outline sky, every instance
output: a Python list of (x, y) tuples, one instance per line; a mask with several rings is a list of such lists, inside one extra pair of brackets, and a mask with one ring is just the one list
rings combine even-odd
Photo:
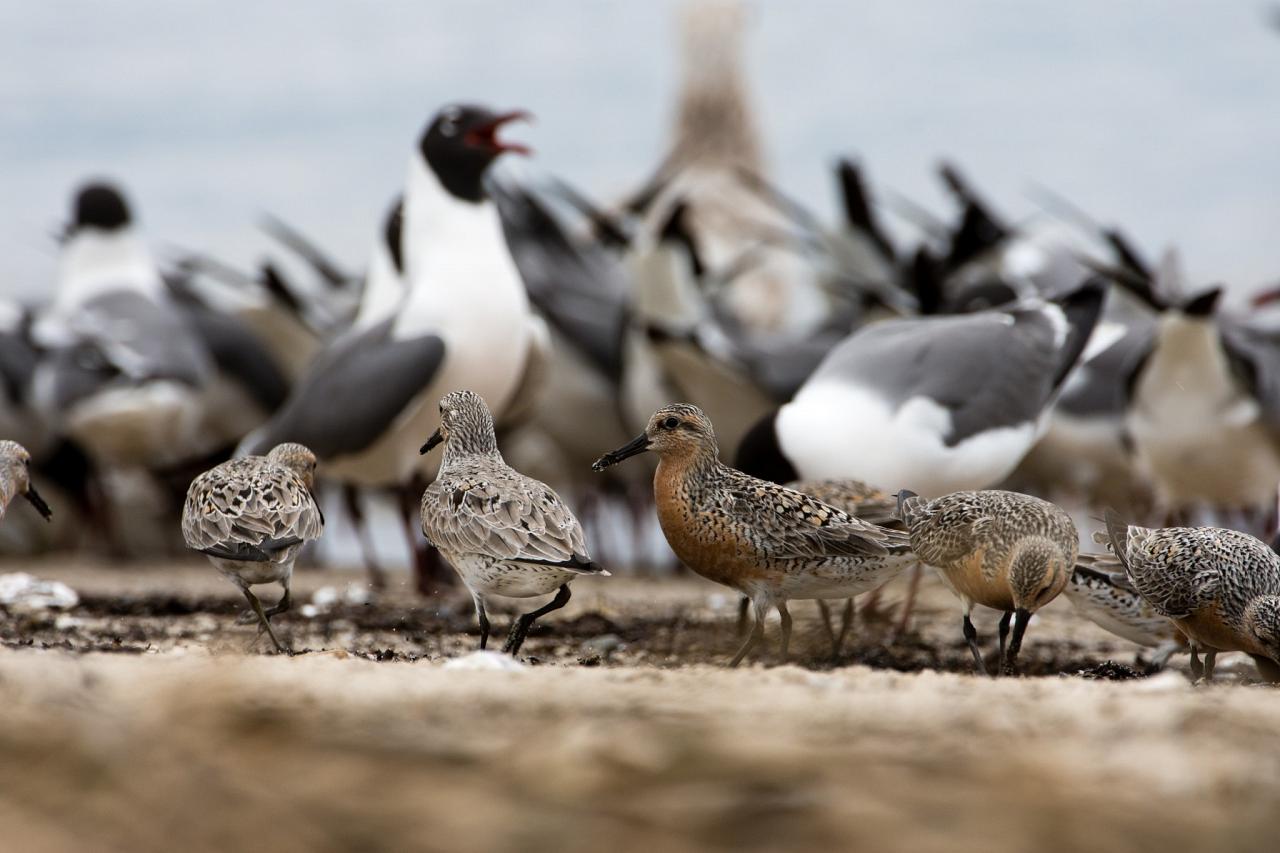
[[(538, 123), (508, 133), (537, 149), (531, 168), (561, 175), (601, 198), (617, 197), (644, 179), (664, 152), (679, 75), (676, 2), (497, 2), (226, 2), (153, 0), (111, 2), (0, 0), (0, 292), (37, 301), (53, 286), (57, 248), (49, 235), (66, 216), (71, 192), (87, 177), (108, 176), (125, 185), (154, 248), (194, 247), (247, 267), (272, 246), (256, 225), (265, 212), (278, 214), (313, 236), (353, 269), (362, 268), (385, 204), (402, 185), (415, 137), (439, 105), (464, 99), (530, 109)], [(1251, 0), (1078, 0), (1072, 3), (926, 0), (875, 3), (751, 1), (744, 59), (772, 175), (788, 192), (828, 216), (835, 212), (831, 164), (842, 153), (861, 157), (875, 189), (890, 189), (944, 213), (949, 210), (934, 173), (940, 157), (955, 159), (994, 204), (1014, 221), (1036, 213), (1032, 188), (1048, 186), (1103, 221), (1122, 224), (1151, 255), (1176, 244), (1194, 282), (1223, 281), (1242, 289), (1280, 278), (1280, 30), (1268, 21), (1268, 4)]]

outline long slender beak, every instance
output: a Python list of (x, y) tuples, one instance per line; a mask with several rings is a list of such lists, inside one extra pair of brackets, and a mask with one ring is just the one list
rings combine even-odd
[(626, 459), (644, 452), (650, 448), (650, 440), (646, 434), (642, 434), (625, 445), (613, 451), (606, 453), (593, 463), (592, 470), (599, 472), (606, 468), (619, 463)]
[(443, 442), (444, 440), (441, 430), (438, 428), (420, 448), (420, 455), (424, 455)]
[(39, 494), (34, 487), (28, 486), (24, 496), (47, 521), (51, 521), (52, 517), (52, 512), (50, 507)]

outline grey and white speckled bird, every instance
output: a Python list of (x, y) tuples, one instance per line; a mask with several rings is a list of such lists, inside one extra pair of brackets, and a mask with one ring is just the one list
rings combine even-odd
[(607, 571), (589, 560), (580, 523), (556, 493), (548, 485), (519, 473), (506, 464), (497, 447), (492, 414), (485, 402), (476, 392), (453, 391), (440, 400), (440, 426), (420, 450), (425, 454), (442, 442), (445, 446), (436, 480), (425, 490), (420, 507), (423, 534), (453, 566), (472, 595), (481, 631), (480, 649), (486, 648), (490, 627), (485, 608), (486, 595), (527, 598), (556, 593), (553, 601), (516, 619), (502, 651), (517, 654), (532, 624), (540, 617), (565, 605), (570, 599), (569, 583), (579, 575), (609, 575)]
[(21, 444), (10, 440), (2, 440), (0, 444), (0, 518), (2, 520), (11, 501), (21, 494), (47, 521), (52, 519), (51, 509), (35, 489), (30, 480), (30, 454)]
[(1171, 620), (1157, 612), (1141, 595), (1129, 580), (1119, 560), (1112, 555), (1094, 554), (1080, 554), (1068, 585), (1063, 593), (1079, 614), (1110, 633), (1144, 647), (1155, 649), (1148, 665), (1152, 671), (1162, 669), (1173, 654), (1186, 648), (1186, 640)]
[(706, 578), (739, 591), (751, 599), (756, 619), (750, 635), (730, 663), (735, 667), (763, 637), (763, 622), (770, 609), (777, 608), (782, 621), (782, 658), (786, 657), (792, 625), (786, 602), (791, 599), (847, 598), (877, 588), (915, 562), (904, 533), (878, 527), (804, 494), (750, 476), (721, 463), (711, 421), (695, 406), (680, 404), (663, 407), (651, 417), (644, 433), (628, 444), (601, 457), (593, 466), (597, 471), (650, 449), (660, 456), (654, 481), (655, 499), (660, 525), (674, 552), (689, 568)]
[[(325, 520), (313, 494), (316, 457), (307, 447), (293, 442), (278, 445), (265, 456), (250, 456), (227, 461), (198, 476), (189, 487), (182, 515), (182, 532), (187, 546), (208, 556), (215, 567), (240, 588), (253, 610), (242, 617), (244, 623), (256, 617), (262, 630), (268, 634), (277, 651), (286, 651), (270, 625), (269, 617), (288, 610), (291, 604), (290, 580), (298, 553), (306, 542), (320, 537)], [(284, 591), (278, 604), (266, 611), (249, 587), (267, 583), (280, 583)]]
[[(957, 492), (929, 501), (904, 490), (899, 493), (899, 512), (910, 533), (911, 546), (923, 562), (934, 567), (960, 600), (963, 608), (963, 632), (973, 655), (977, 671), (987, 674), (970, 614), (975, 603), (1004, 612), (999, 625), (1001, 673), (1012, 674), (1030, 616), (1053, 600), (1068, 585), (1078, 554), (1078, 533), (1068, 514), (1056, 505), (1025, 494), (996, 490)], [(1015, 622), (1007, 649), (1006, 642), (1011, 618)]]
[[(1106, 515), (1107, 536), (1114, 551), (1137, 590), (1160, 613), (1168, 617), (1191, 640), (1191, 672), (1198, 679), (1212, 680), (1216, 656), (1218, 652), (1243, 651), (1253, 658), (1264, 678), (1280, 681), (1280, 558), (1266, 543), (1242, 532), (1208, 527), (1151, 529), (1129, 525), (1111, 510)], [(1206, 652), (1203, 666), (1199, 660), (1198, 651)]]

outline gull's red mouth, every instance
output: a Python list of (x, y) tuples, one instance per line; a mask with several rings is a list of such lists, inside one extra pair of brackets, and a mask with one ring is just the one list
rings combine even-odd
[(529, 156), (532, 152), (528, 146), (517, 142), (506, 142), (497, 138), (497, 133), (501, 127), (510, 122), (519, 120), (532, 121), (533, 117), (530, 113), (522, 110), (516, 110), (496, 116), (492, 121), (468, 131), (466, 135), (466, 141), (469, 145), (487, 148), (497, 153), (513, 152)]

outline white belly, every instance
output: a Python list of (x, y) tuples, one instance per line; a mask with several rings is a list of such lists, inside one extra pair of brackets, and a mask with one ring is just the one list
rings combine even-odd
[(443, 551), (445, 557), (455, 569), (469, 590), (482, 596), (495, 595), (517, 598), (535, 597), (550, 594), (574, 578), (574, 573), (549, 566), (499, 562), (489, 557), (477, 555)]
[(164, 466), (189, 458), (200, 450), (201, 398), (198, 391), (177, 382), (157, 380), (135, 387), (105, 390), (76, 403), (67, 413), (65, 422), (66, 432), (84, 447), (98, 462), (111, 467)]
[(793, 402), (780, 410), (777, 421), (779, 443), (801, 479), (856, 478), (886, 490), (909, 489), (929, 498), (961, 490), (989, 488), (1004, 480), (1032, 447), (1037, 437), (1037, 426), (1031, 423), (984, 432), (950, 447), (943, 442), (950, 429), (950, 414), (926, 397), (909, 399), (895, 411), (869, 391), (844, 383), (820, 382), (805, 386)]

